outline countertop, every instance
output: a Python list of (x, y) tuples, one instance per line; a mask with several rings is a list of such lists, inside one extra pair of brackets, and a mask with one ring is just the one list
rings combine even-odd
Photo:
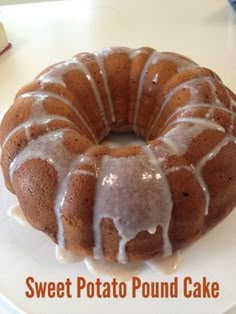
[(76, 1), (64, 1), (6, 6), (0, 6), (0, 13), (9, 39), (13, 48), (0, 57), (0, 111), (6, 110), (12, 102), (16, 92), (23, 84), (28, 82), (44, 68), (51, 64), (68, 58), (80, 51), (91, 51), (105, 47), (121, 45), (133, 47), (146, 46), (151, 46), (161, 51), (173, 51), (185, 54), (201, 65), (211, 68), (221, 76), (223, 80), (232, 90), (236, 91), (236, 15), (226, 0), (207, 0), (190, 1), (180, 0), (176, 1), (156, 0), (139, 1), (135, 0), (80, 0)]

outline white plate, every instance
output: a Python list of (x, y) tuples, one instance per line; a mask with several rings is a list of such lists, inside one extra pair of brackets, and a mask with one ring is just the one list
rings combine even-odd
[[(190, 308), (192, 314), (217, 313), (222, 313), (233, 306), (236, 300), (236, 251), (235, 247), (236, 231), (236, 210), (225, 220), (201, 239), (188, 248), (182, 251), (182, 263), (175, 274), (168, 276), (145, 268), (139, 275), (142, 281), (172, 281), (174, 276), (178, 277), (179, 285), (179, 297), (175, 299), (168, 298), (164, 299), (144, 299), (140, 294), (134, 299), (130, 297), (131, 282), (127, 283), (129, 295), (124, 299), (102, 299), (97, 298), (89, 299), (85, 295), (78, 299), (75, 292), (77, 276), (81, 276), (89, 280), (95, 281), (96, 277), (89, 273), (83, 263), (71, 264), (60, 264), (55, 257), (55, 245), (43, 234), (30, 227), (23, 227), (7, 216), (7, 209), (16, 203), (16, 198), (5, 189), (1, 172), (0, 177), (0, 201), (0, 250), (1, 254), (0, 263), (0, 313), (17, 313), (21, 311), (29, 313), (84, 313), (104, 313), (104, 305), (107, 313), (119, 314), (130, 312), (143, 313), (144, 309), (148, 313), (158, 313), (165, 314), (176, 313), (177, 307), (179, 313), (190, 313)], [(27, 289), (25, 281), (30, 275), (39, 281), (63, 281), (67, 278), (71, 279), (74, 293), (72, 298), (56, 299), (44, 298), (46, 299), (26, 298), (25, 293)], [(204, 276), (211, 282), (216, 281), (220, 283), (220, 296), (216, 299), (188, 299), (183, 297), (181, 284), (185, 276), (189, 276), (200, 282)], [(100, 277), (104, 280), (112, 280), (108, 277)], [(116, 141), (120, 141), (119, 135)]]

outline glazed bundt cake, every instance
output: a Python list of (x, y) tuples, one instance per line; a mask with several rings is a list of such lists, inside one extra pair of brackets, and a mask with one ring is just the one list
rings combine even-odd
[[(236, 95), (224, 86), (219, 77), (211, 70), (201, 67), (191, 60), (179, 54), (167, 52), (160, 53), (151, 48), (132, 49), (117, 47), (90, 53), (80, 53), (69, 60), (50, 66), (17, 93), (14, 103), (3, 118), (0, 131), (2, 168), (7, 188), (16, 195), (26, 218), (32, 226), (44, 232), (61, 247), (78, 254), (120, 262), (148, 259), (158, 254), (167, 256), (197, 238), (219, 222), (232, 211), (236, 203)], [(145, 139), (146, 145), (112, 148), (100, 144), (110, 131), (133, 131)]]

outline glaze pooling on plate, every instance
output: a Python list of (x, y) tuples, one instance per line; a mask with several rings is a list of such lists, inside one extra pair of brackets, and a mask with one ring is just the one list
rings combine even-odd
[(81, 261), (83, 261), (83, 256), (79, 255), (67, 250), (64, 248), (62, 248), (57, 245), (56, 246), (55, 254), (57, 259), (57, 260), (61, 262), (66, 264), (67, 263), (77, 263)]
[(177, 271), (180, 265), (181, 257), (180, 251), (175, 252), (174, 254), (168, 257), (162, 257), (158, 256), (144, 262), (120, 263), (109, 262), (105, 260), (98, 260), (94, 258), (89, 257), (85, 258), (81, 255), (75, 254), (65, 249), (62, 249), (56, 246), (56, 257), (60, 262), (65, 263), (74, 263), (83, 261), (85, 264), (89, 272), (96, 276), (109, 276), (114, 277), (120, 280), (125, 281), (132, 279), (132, 277), (140, 273), (146, 266), (155, 272), (160, 272), (166, 275), (170, 275)]
[(157, 256), (145, 262), (146, 265), (155, 271), (159, 271), (164, 274), (168, 275), (172, 274), (178, 269), (180, 265), (181, 257), (180, 251), (177, 251), (168, 257), (163, 257)]
[(104, 276), (102, 275), (110, 276), (117, 279), (122, 281), (126, 281), (131, 280), (133, 276), (137, 275), (142, 269), (144, 265), (142, 262), (137, 262), (127, 263), (123, 264), (110, 262), (103, 260), (97, 260), (93, 258), (85, 258), (84, 261), (87, 268), (89, 272), (96, 276)]
[(21, 208), (19, 204), (17, 204), (13, 206), (8, 209), (8, 216), (14, 219), (19, 223), (24, 226), (30, 226), (30, 225), (25, 216), (24, 213)]
[[(134, 276), (141, 272), (145, 265), (146, 266), (156, 272), (160, 272), (168, 275), (172, 274), (176, 271), (179, 266), (180, 262), (180, 251), (176, 252), (169, 257), (162, 257), (158, 256), (145, 262), (135, 262), (131, 263), (121, 264), (110, 262), (103, 260), (97, 260), (93, 258), (89, 257), (85, 258), (84, 256), (72, 252), (64, 248), (62, 248), (56, 245), (55, 254), (58, 261), (65, 264), (84, 262), (89, 272), (96, 276), (101, 276), (103, 275), (115, 277), (120, 280), (126, 281), (129, 280)], [(29, 227), (30, 225), (25, 217), (24, 213), (21, 208), (19, 204), (17, 204), (8, 209), (8, 214), (9, 216), (25, 227)]]
[[(16, 99), (28, 99), (32, 100), (29, 117), (9, 131), (2, 144), (3, 150), (13, 136), (23, 129), (28, 143), (12, 160), (9, 167), (9, 175), (14, 188), (14, 174), (26, 161), (40, 159), (49, 163), (56, 171), (59, 183), (54, 200), (54, 209), (58, 228), (57, 233), (57, 239), (60, 249), (66, 248), (66, 242), (62, 216), (69, 183), (74, 175), (84, 179), (92, 176), (96, 182), (94, 195), (93, 214), (94, 255), (96, 259), (104, 259), (101, 225), (103, 219), (111, 219), (117, 231), (119, 238), (117, 261), (124, 264), (129, 260), (126, 250), (128, 242), (134, 239), (140, 232), (145, 231), (150, 235), (155, 234), (157, 227), (161, 227), (161, 234), (163, 246), (162, 253), (165, 257), (171, 255), (173, 250), (169, 235), (170, 224), (174, 201), (170, 187), (168, 176), (183, 169), (192, 174), (202, 190), (205, 200), (205, 215), (208, 215), (211, 202), (211, 194), (203, 172), (208, 163), (215, 159), (224, 147), (236, 142), (234, 133), (235, 113), (235, 106), (236, 102), (229, 90), (223, 86), (217, 76), (204, 70), (191, 60), (176, 54), (166, 53), (160, 53), (146, 48), (132, 49), (119, 47), (106, 49), (95, 52), (92, 56), (94, 62), (99, 70), (100, 80), (97, 84), (98, 76), (90, 68), (91, 64), (83, 61), (87, 53), (79, 55), (68, 61), (62, 62), (48, 69), (36, 79), (38, 89), (23, 92)], [(168, 79), (164, 86), (166, 91), (158, 108), (153, 108), (144, 133), (154, 141), (158, 141), (157, 149), (151, 142), (140, 147), (135, 154), (124, 156), (114, 156), (112, 149), (92, 158), (87, 155), (86, 151), (76, 154), (70, 152), (63, 143), (66, 133), (72, 129), (79, 133), (79, 129), (75, 123), (65, 116), (48, 112), (46, 104), (55, 99), (71, 109), (96, 143), (101, 140), (100, 135), (94, 130), (94, 126), (87, 121), (67, 94), (62, 94), (61, 89), (68, 89), (67, 77), (68, 73), (74, 73), (77, 81), (81, 74), (88, 84), (96, 102), (96, 109), (99, 113), (99, 119), (104, 125), (103, 136), (107, 134), (118, 121), (117, 103), (121, 102), (119, 95), (114, 98), (114, 87), (109, 79), (107, 61), (114, 54), (123, 55), (132, 63), (138, 58), (146, 58), (138, 76), (127, 89), (131, 89), (134, 84), (136, 89), (133, 99), (133, 109), (130, 105), (127, 111), (131, 111), (133, 118), (129, 118), (130, 128), (138, 134), (143, 127), (139, 125), (144, 110), (143, 97), (161, 84), (164, 77), (157, 71), (151, 75), (151, 86), (146, 86), (150, 69), (163, 62), (168, 62), (176, 68), (173, 77), (187, 75), (178, 85), (175, 81), (168, 87)], [(194, 141), (207, 132), (212, 132), (221, 139), (194, 164), (174, 165), (168, 168), (165, 163), (165, 158), (161, 157), (159, 151), (168, 149), (168, 158), (173, 157), (179, 158), (185, 156)], [(169, 105), (179, 91), (185, 91), (189, 93), (188, 100), (180, 104), (174, 109)], [(31, 127), (41, 125), (47, 126), (45, 133), (33, 139), (31, 135)], [(53, 121), (67, 122), (67, 128), (53, 129), (49, 125)], [(96, 167), (96, 171), (77, 168), (81, 164)], [(203, 84), (207, 89), (210, 100), (203, 97), (201, 88)], [(227, 123), (218, 118), (219, 113), (227, 117)], [(47, 90), (48, 86), (56, 86), (60, 91)], [(224, 103), (218, 87), (219, 83), (225, 98)], [(187, 73), (194, 71), (194, 77), (188, 77)], [(104, 89), (104, 95), (101, 94), (101, 84)], [(206, 74), (199, 77), (201, 71)], [(198, 114), (201, 109), (204, 113)], [(168, 116), (165, 110), (169, 110)], [(120, 71), (118, 67), (116, 74)]]

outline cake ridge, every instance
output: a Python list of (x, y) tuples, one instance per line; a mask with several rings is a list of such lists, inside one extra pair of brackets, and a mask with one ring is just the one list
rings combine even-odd
[[(135, 110), (133, 123), (133, 127), (136, 133), (137, 133), (136, 122), (137, 124), (137, 118), (139, 110), (142, 94), (143, 90), (144, 82), (150, 66), (155, 64), (159, 61), (164, 61), (166, 60), (175, 62), (177, 66), (177, 71), (179, 72), (182, 70), (190, 69), (194, 67), (197, 67), (197, 64), (193, 62), (193, 61), (189, 59), (183, 60), (183, 58), (181, 63), (179, 59), (182, 58), (178, 55), (173, 54), (166, 52), (161, 53), (157, 51), (153, 51), (149, 56), (146, 61), (142, 70), (139, 80), (135, 106)], [(154, 80), (158, 80), (157, 79), (156, 75)]]
[[(205, 215), (208, 215), (210, 202), (210, 195), (202, 174), (202, 170), (206, 164), (206, 163), (212, 159), (219, 153), (222, 148), (231, 142), (234, 142), (236, 145), (236, 138), (233, 136), (226, 136), (216, 146), (200, 159), (196, 166), (192, 164), (188, 166), (185, 165), (169, 168), (166, 171), (167, 174), (183, 169), (191, 171), (195, 176), (200, 184), (205, 196), (206, 201), (205, 210)], [(166, 142), (164, 142), (168, 145), (170, 143)]]
[(137, 119), (140, 103), (144, 81), (147, 71), (150, 65), (156, 56), (157, 51), (153, 51), (151, 55), (150, 54), (148, 58), (146, 61), (141, 73), (139, 80), (137, 94), (136, 96), (135, 109), (133, 123), (133, 127), (135, 132), (137, 133), (136, 122), (137, 124)]
[(107, 77), (106, 71), (104, 65), (104, 61), (101, 53), (97, 52), (95, 52), (95, 58), (98, 65), (100, 69), (100, 72), (102, 76), (105, 89), (109, 105), (112, 119), (112, 122), (115, 122), (116, 120), (115, 114), (114, 111), (114, 105), (112, 99), (110, 90)]
[(209, 119), (203, 118), (191, 117), (179, 117), (174, 121), (169, 124), (169, 126), (170, 126), (178, 122), (185, 123), (199, 124), (204, 126), (207, 127), (209, 128), (207, 129), (215, 129), (221, 132), (225, 133), (225, 130), (221, 125), (214, 121)]
[[(102, 102), (101, 97), (96, 84), (92, 75), (87, 67), (85, 63), (82, 62), (75, 57), (71, 59), (58, 64), (47, 72), (40, 75), (37, 79), (41, 84), (48, 83), (54, 83), (59, 84), (63, 87), (66, 88), (66, 83), (64, 82), (63, 75), (64, 75), (70, 70), (79, 70), (83, 73), (90, 84), (91, 88), (93, 92), (100, 111), (101, 117), (106, 127), (108, 127), (108, 124), (107, 119), (105, 113), (104, 106)], [(109, 132), (109, 130), (106, 131)]]
[(236, 117), (236, 113), (232, 111), (233, 110), (227, 108), (223, 106), (202, 103), (199, 103), (195, 104), (190, 104), (183, 106), (179, 108), (173, 113), (172, 113), (166, 121), (162, 129), (164, 129), (164, 128), (173, 117), (176, 113), (178, 113), (187, 109), (196, 109), (200, 107), (204, 108), (215, 109), (223, 111), (233, 116), (231, 117)]
[(109, 128), (107, 119), (103, 103), (101, 97), (94, 79), (92, 75), (87, 67), (85, 63), (81, 62), (80, 60), (75, 57), (73, 57), (72, 60), (75, 61), (79, 68), (86, 76), (86, 77), (90, 83), (98, 105), (100, 111), (101, 117), (106, 127), (108, 128), (107, 132), (108, 134), (110, 130)]
[[(190, 91), (190, 101), (188, 101), (188, 106), (191, 102), (191, 105), (197, 105), (199, 102), (198, 94), (199, 90), (196, 87), (195, 83), (201, 82), (205, 79), (207, 83), (211, 82), (211, 78), (207, 77), (199, 77), (188, 80), (181, 83), (173, 88), (165, 95), (163, 100), (160, 105), (161, 105), (161, 109), (160, 110), (153, 120), (154, 121), (151, 120), (147, 129), (148, 129), (147, 137), (150, 138), (152, 132), (154, 128), (172, 97), (174, 96), (176, 92), (182, 89), (189, 89)], [(211, 84), (211, 91), (215, 98), (216, 99), (215, 104), (218, 105), (222, 104), (223, 105), (219, 100), (216, 95), (216, 93), (212, 87), (215, 84)], [(181, 107), (177, 108), (180, 109)]]
[(16, 99), (20, 98), (35, 97), (44, 97), (43, 100), (44, 100), (50, 97), (57, 99), (67, 105), (75, 112), (76, 116), (80, 119), (84, 126), (88, 131), (96, 143), (97, 140), (91, 128), (80, 113), (79, 111), (73, 104), (69, 99), (64, 96), (54, 93), (51, 91), (39, 89), (38, 90), (30, 91), (26, 92), (22, 94), (18, 95)]

